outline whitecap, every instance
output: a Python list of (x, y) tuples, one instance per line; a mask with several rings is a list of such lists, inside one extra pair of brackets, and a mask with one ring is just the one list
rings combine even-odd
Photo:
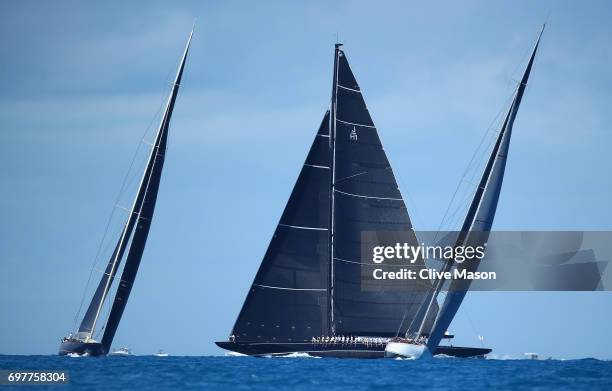
[(68, 353), (67, 352), (67, 356), (72, 357), (85, 357), (89, 356), (89, 353), (80, 354), (72, 352)]
[(289, 354), (277, 355), (276, 355), (272, 357), (292, 358), (315, 358), (317, 359), (322, 357), (314, 356), (313, 356), (305, 352), (294, 352)]
[(225, 355), (227, 357), (243, 357), (248, 356), (248, 355), (237, 352), (226, 352)]

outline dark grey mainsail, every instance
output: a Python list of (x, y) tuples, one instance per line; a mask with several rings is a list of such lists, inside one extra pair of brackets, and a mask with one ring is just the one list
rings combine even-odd
[[(336, 51), (336, 72), (332, 105), (332, 132), (334, 139), (333, 145), (335, 153), (333, 195), (333, 249), (331, 262), (332, 268), (332, 327), (337, 334), (384, 336), (395, 336), (406, 310), (407, 324), (414, 317), (426, 293), (424, 289), (390, 291), (390, 290), (363, 289), (361, 257), (361, 234), (365, 231), (400, 231), (405, 233), (403, 241), (412, 245), (418, 244), (406, 207), (377, 131), (367, 108), (360, 88), (352, 72), (345, 53), (338, 45)], [(421, 260), (416, 266), (424, 267)]]
[[(543, 30), (542, 28), (521, 81), (517, 88), (513, 101), (504, 121), (478, 186), (455, 244), (457, 246), (480, 246), (485, 244), (494, 219), (501, 190), (514, 121), (527, 85)], [(456, 279), (451, 281), (449, 289), (427, 341), (427, 346), (430, 351), (434, 351), (440, 342), (444, 333), (450, 325), (462, 302), (471, 284), (471, 279)], [(476, 271), (480, 263), (477, 259), (457, 265), (457, 269), (464, 269), (470, 272)], [(445, 269), (449, 269), (454, 262), (451, 260), (445, 264)]]
[[(101, 344), (102, 350), (81, 350), (76, 353), (82, 352), (101, 354), (108, 352), (133, 285), (146, 242), (154, 211), (163, 167), (170, 121), (180, 85), (193, 33), (192, 31), (187, 42), (173, 86), (159, 127), (132, 207), (121, 234), (92, 299), (75, 336), (65, 339), (65, 343), (80, 349), (76, 343), (80, 342), (85, 343), (99, 344), (93, 337), (100, 318), (102, 307), (109, 294), (114, 278), (120, 266), (126, 250), (127, 254), (122, 274), (120, 278), (109, 317), (104, 327), (104, 333)], [(60, 348), (60, 354), (70, 353), (70, 348)]]
[(336, 44), (331, 109), (324, 117), (272, 239), (233, 328), (231, 342), (241, 343), (261, 343), (310, 341), (313, 337), (338, 335), (395, 336), (406, 308), (411, 308), (408, 317), (414, 316), (425, 294), (424, 290), (384, 291), (361, 291), (361, 232), (370, 230), (407, 232), (404, 242), (416, 244), (416, 238), (401, 194), (360, 90), (344, 53)]

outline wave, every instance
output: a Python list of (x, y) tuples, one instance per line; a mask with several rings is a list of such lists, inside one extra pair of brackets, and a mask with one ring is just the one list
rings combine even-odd
[(68, 355), (66, 356), (73, 357), (88, 357), (89, 355), (89, 353), (80, 354), (71, 352), (66, 354)]
[(304, 352), (293, 352), (293, 353), (274, 355), (267, 355), (264, 357), (269, 358), (308, 358), (319, 359), (322, 357), (314, 356)]
[(224, 356), (227, 357), (247, 357), (248, 355), (236, 352), (226, 352)]

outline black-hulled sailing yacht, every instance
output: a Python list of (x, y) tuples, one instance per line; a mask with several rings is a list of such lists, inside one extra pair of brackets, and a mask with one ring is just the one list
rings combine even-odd
[[(284, 211), (236, 321), (228, 341), (216, 342), (221, 348), (249, 355), (278, 355), (303, 352), (318, 356), (383, 358), (386, 339), (396, 336), (400, 325), (410, 323), (428, 292), (422, 289), (386, 290), (362, 290), (360, 241), (362, 231), (398, 231), (404, 242), (417, 245), (417, 241), (405, 204), (359, 86), (352, 72), (341, 44), (335, 44), (331, 107), (323, 118)], [(442, 347), (440, 353), (469, 356), (486, 354), (488, 349)], [(430, 328), (436, 313), (432, 310), (426, 326)], [(414, 265), (418, 269), (425, 268), (421, 259)], [(407, 322), (401, 322), (407, 308)]]
[[(192, 29), (186, 46), (155, 138), (138, 190), (128, 217), (124, 225), (122, 232), (91, 301), (77, 331), (62, 339), (59, 351), (59, 355), (75, 354), (97, 356), (104, 355), (108, 353), (131, 291), (137, 273), (144, 249), (152, 219), (156, 202), (165, 156), (170, 121), (180, 85), (193, 33)], [(114, 279), (127, 249), (127, 253), (123, 269), (108, 318), (105, 324), (101, 326), (100, 318), (103, 305), (109, 294)], [(97, 327), (104, 331), (101, 341), (94, 340)]]
[[(507, 113), (471, 202), (462, 226), (455, 239), (455, 246), (469, 246), (474, 248), (486, 244), (493, 222), (501, 190), (513, 127), (514, 121), (527, 85), (542, 34), (545, 26), (543, 26), (530, 57), (522, 78), (516, 89), (512, 103)], [(415, 324), (421, 324), (415, 332), (409, 329), (404, 338), (397, 338), (390, 341), (385, 350), (386, 357), (397, 357), (418, 358), (424, 355), (431, 356), (437, 349), (441, 340), (457, 312), (471, 284), (471, 279), (455, 279), (450, 281), (447, 293), (441, 308), (437, 306), (437, 297), (445, 283), (445, 279), (439, 279), (430, 291), (429, 296), (423, 303), (419, 314), (423, 314), (423, 319), (416, 319)], [(442, 267), (442, 272), (450, 271), (454, 267), (460, 270), (464, 269), (468, 272), (475, 272), (479, 266), (481, 260), (475, 260), (463, 263), (456, 263), (452, 258), (445, 261)], [(435, 320), (432, 328), (428, 317), (431, 313), (436, 313)]]

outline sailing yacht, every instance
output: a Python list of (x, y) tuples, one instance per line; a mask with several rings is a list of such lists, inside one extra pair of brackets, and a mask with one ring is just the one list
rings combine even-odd
[[(492, 226), (502, 185), (514, 122), (527, 85), (542, 34), (545, 27), (543, 25), (521, 80), (515, 92), (513, 100), (500, 130), (469, 208), (460, 231), (455, 240), (455, 247), (468, 245), (474, 247), (480, 246), (485, 244)], [(461, 279), (451, 280), (442, 308), (438, 310), (437, 297), (446, 281), (442, 278), (437, 280), (430, 293), (428, 299), (423, 302), (422, 307), (426, 311), (418, 311), (424, 314), (416, 333), (409, 329), (404, 337), (391, 340), (385, 348), (385, 357), (400, 357), (417, 359), (430, 356), (435, 353), (444, 334), (451, 323), (461, 304), (471, 284), (471, 279)], [(464, 269), (470, 272), (475, 272), (480, 264), (480, 260), (457, 264), (452, 258), (446, 261), (442, 267), (443, 272), (450, 271), (455, 263), (458, 269)], [(433, 312), (437, 313), (432, 327), (427, 324), (429, 318)]]
[[(86, 312), (83, 317), (78, 330), (63, 338), (59, 350), (59, 355), (77, 355), (100, 356), (108, 353), (129, 297), (140, 264), (154, 212), (165, 156), (170, 121), (180, 85), (193, 33), (193, 29), (187, 41), (173, 85), (145, 167), (136, 196), (129, 214), (124, 224), (122, 232)], [(124, 257), (126, 254), (123, 270), (115, 294), (109, 315), (105, 322), (100, 319), (102, 307), (109, 296), (114, 278)], [(97, 327), (103, 333), (101, 341), (95, 339)]]
[[(299, 352), (317, 356), (383, 358), (386, 342), (397, 335), (405, 309), (408, 320), (415, 317), (428, 292), (420, 288), (395, 290), (362, 290), (361, 235), (362, 231), (396, 231), (404, 243), (418, 244), (404, 201), (360, 88), (352, 71), (341, 43), (335, 45), (331, 104), (318, 129), (292, 192), (253, 282), (227, 341), (215, 342), (221, 348), (248, 355), (284, 355)], [(456, 356), (476, 356), (488, 353), (489, 349), (458, 347), (441, 347), (435, 352)], [(427, 331), (431, 326), (438, 306), (433, 306), (425, 325)], [(422, 258), (412, 266), (418, 270), (425, 268)]]

